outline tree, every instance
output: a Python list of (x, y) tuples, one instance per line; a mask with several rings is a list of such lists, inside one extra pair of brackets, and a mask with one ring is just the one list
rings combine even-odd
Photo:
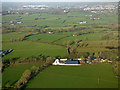
[(9, 59), (10, 63), (10, 64), (14, 64), (16, 62), (11, 58)]
[(47, 57), (46, 59), (46, 63), (51, 64), (53, 63), (54, 59), (51, 57)]
[(6, 88), (10, 88), (11, 87), (9, 83), (9, 81), (5, 86)]
[(39, 67), (33, 66), (32, 65), (31, 71), (32, 75), (36, 75), (39, 71)]
[(25, 71), (22, 75), (22, 76), (17, 82), (15, 85), (15, 88), (20, 88), (25, 84), (26, 84), (31, 77), (31, 71), (29, 69), (25, 70)]

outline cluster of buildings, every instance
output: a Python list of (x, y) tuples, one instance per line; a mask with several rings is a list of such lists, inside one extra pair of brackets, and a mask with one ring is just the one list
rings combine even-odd
[(86, 24), (88, 22), (86, 21), (80, 21), (79, 24)]
[(23, 23), (24, 22), (18, 21), (14, 22), (10, 21), (11, 25), (14, 25)]
[(0, 58), (1, 58), (6, 55), (13, 51), (13, 49), (8, 49), (10, 50), (6, 50), (4, 51), (0, 50)]
[(49, 7), (46, 5), (24, 5), (23, 8), (31, 9), (29, 8), (35, 9), (39, 9), (43, 10)]
[(115, 10), (117, 7), (114, 5), (92, 5), (94, 6), (89, 6), (85, 8), (84, 7), (84, 11), (89, 10)]
[(80, 58), (76, 59), (78, 60), (74, 60), (60, 59), (56, 59), (53, 64), (54, 65), (79, 65), (87, 63), (85, 64), (91, 64), (96, 62), (105, 63), (106, 62), (111, 63), (113, 62), (107, 59), (100, 59), (100, 61), (97, 60), (96, 57), (91, 57), (91, 61), (87, 60), (88, 59), (83, 60)]

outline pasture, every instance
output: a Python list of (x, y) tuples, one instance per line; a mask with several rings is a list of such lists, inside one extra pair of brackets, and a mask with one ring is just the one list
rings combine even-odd
[[(118, 50), (116, 49), (110, 49), (106, 48), (106, 46), (110, 46), (117, 47), (118, 42), (117, 40), (113, 38), (103, 40), (102, 37), (104, 34), (112, 32), (115, 34), (119, 33), (118, 32), (116, 27), (118, 23), (118, 15), (107, 12), (108, 13), (92, 13), (88, 11), (82, 11), (72, 10), (68, 13), (63, 13), (63, 10), (58, 11), (54, 11), (50, 11), (42, 12), (42, 11), (26, 14), (27, 10), (25, 13), (21, 14), (20, 13), (14, 14), (3, 15), (2, 19), (4, 24), (3, 25), (3, 32), (2, 39), (3, 43), (0, 47), (2, 46), (2, 50), (14, 49), (13, 50), (13, 51), (3, 57), (3, 60), (9, 60), (12, 58), (17, 59), (17, 60), (28, 57), (36, 57), (40, 55), (53, 57), (55, 58), (59, 56), (62, 58), (66, 56), (68, 50), (65, 46), (67, 40), (68, 41), (82, 40), (82, 43), (89, 44), (86, 46), (81, 46), (76, 49), (77, 53), (82, 52), (89, 52), (91, 56), (94, 53), (104, 51), (110, 51), (112, 57), (112, 54), (117, 54), (113, 52)], [(118, 86), (118, 80), (115, 76), (113, 72), (112, 65), (110, 64), (92, 64), (92, 65), (70, 66), (51, 66), (47, 68), (31, 79), (26, 86), (26, 88), (117, 88)], [(19, 80), (21, 76), (26, 69), (30, 69), (33, 66), (40, 66), (40, 64), (30, 64), (32, 63), (27, 64), (22, 63), (22, 64), (14, 65), (10, 65), (10, 66), (5, 68), (2, 74), (3, 84), (2, 86), (5, 87), (5, 84), (8, 83), (11, 85), (15, 84), (17, 80)], [(77, 36), (72, 36), (76, 33), (82, 32), (82, 34)], [(88, 23), (82, 24), (78, 23), (82, 21), (86, 21)], [(98, 20), (93, 20), (89, 18), (101, 18)], [(52, 34), (48, 34), (49, 30), (55, 32)], [(89, 31), (93, 31), (93, 33), (85, 33)], [(76, 45), (72, 43), (71, 48), (73, 44), (73, 52), (74, 50), (74, 45)], [(78, 54), (80, 58), (81, 58), (80, 54)], [(21, 22), (22, 23), (17, 23), (17, 22)], [(88, 15), (93, 15), (91, 16)]]
[(40, 64), (22, 64), (18, 65), (14, 65), (7, 68), (6, 68), (2, 74), (2, 82), (3, 80), (2, 85), (4, 88), (5, 84), (9, 82), (10, 85), (12, 85), (18, 80), (19, 80), (23, 73), (26, 69), (31, 69), (32, 66), (40, 66)]
[(118, 80), (114, 75), (112, 68), (112, 65), (110, 64), (95, 64), (97, 65), (92, 65), (76, 66), (51, 66), (46, 69), (38, 74), (38, 75), (31, 80), (30, 81), (26, 86), (28, 88), (117, 88), (118, 86)]
[(14, 58), (29, 57), (33, 56), (37, 56), (41, 54), (47, 56), (55, 57), (56, 56), (63, 56), (67, 53), (66, 48), (61, 46), (48, 44), (46, 43), (35, 42), (29, 41), (22, 41), (20, 42), (21, 41), (17, 42), (12, 43), (12, 42), (7, 43), (3, 43), (3, 50), (11, 49), (15, 50), (14, 51), (5, 56), (4, 59)]
[(66, 36), (66, 34), (36, 34), (38, 35), (33, 35), (29, 37), (25, 38), (25, 40), (34, 40), (42, 42), (50, 42), (60, 39), (58, 38), (62, 38)]

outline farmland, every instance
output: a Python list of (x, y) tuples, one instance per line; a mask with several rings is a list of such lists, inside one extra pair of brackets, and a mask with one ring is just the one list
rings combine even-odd
[(66, 52), (66, 48), (64, 47), (53, 45), (52, 45), (45, 43), (34, 42), (28, 41), (25, 41), (21, 42), (17, 42), (11, 43), (13, 42), (7, 43), (3, 43), (3, 47), (4, 45), (3, 49), (5, 50), (11, 48), (15, 50), (13, 52), (9, 54), (5, 57), (3, 58), (19, 58), (24, 57), (37, 56), (41, 54), (45, 55), (46, 56), (52, 56), (52, 57), (60, 55), (63, 56)]
[[(3, 65), (3, 84), (2, 86), (7, 88), (15, 86), (16, 82), (18, 82), (22, 76), (25, 70), (30, 69), (33, 65), (38, 66), (41, 71), (41, 64), (46, 69), (38, 73), (39, 71), (35, 71), (39, 74), (34, 77), (26, 84), (25, 88), (64, 88), (117, 88), (118, 82), (117, 84), (116, 71), (112, 68), (115, 67), (116, 69), (116, 65), (112, 64), (103, 64), (83, 65), (79, 67), (71, 66), (66, 67), (62, 66), (51, 66), (47, 68), (45, 67), (50, 66), (54, 59), (61, 58), (76, 59), (80, 58), (85, 59), (85, 58), (94, 56), (100, 58), (106, 58), (116, 63), (116, 58), (118, 54), (118, 41), (119, 37), (118, 32), (118, 17), (116, 9), (114, 10), (96, 11), (98, 13), (94, 13), (91, 11), (87, 11), (80, 9), (74, 2), (73, 5), (77, 7), (72, 7), (72, 4), (70, 5), (71, 9), (66, 9), (67, 4), (63, 4), (63, 6), (59, 7), (55, 7), (56, 3), (51, 3), (49, 4), (55, 6), (42, 10), (32, 9), (28, 9), (20, 7), (18, 9), (14, 8), (12, 12), (11, 7), (6, 11), (3, 10), (2, 25), (2, 49), (3, 51), (7, 50), (12, 49), (13, 51), (2, 57)], [(65, 9), (69, 12), (64, 12)], [(47, 5), (49, 3), (44, 3)], [(34, 73), (31, 71), (32, 75)], [(92, 4), (89, 6), (92, 7)]]
[[(47, 68), (47, 69), (40, 73), (33, 79), (27, 84), (27, 88), (115, 88), (119, 87), (116, 85), (118, 85), (117, 78), (115, 78), (113, 73), (112, 68), (110, 64), (103, 64), (105, 65), (100, 65), (84, 66), (52, 66)], [(98, 80), (99, 77), (99, 82)]]
[[(27, 64), (23, 65), (18, 65), (10, 66), (10, 67), (5, 69), (4, 73), (2, 75), (2, 80), (3, 80), (2, 84), (4, 88), (5, 84), (9, 82), (10, 84), (11, 85), (12, 85), (20, 78), (22, 74), (26, 69), (30, 69), (33, 65), (40, 66), (40, 64), (30, 64), (26, 65)], [(12, 73), (11, 74), (11, 72), (12, 72)]]

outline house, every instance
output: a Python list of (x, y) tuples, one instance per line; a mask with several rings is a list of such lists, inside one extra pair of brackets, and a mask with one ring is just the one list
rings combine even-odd
[(78, 36), (74, 34), (73, 34), (73, 36)]
[(68, 13), (70, 11), (64, 10), (64, 13)]
[(78, 60), (83, 60), (80, 58), (78, 58)]
[(108, 63), (112, 63), (112, 61), (108, 60)]
[(79, 24), (86, 24), (88, 22), (84, 21), (80, 21)]
[(101, 62), (106, 62), (106, 59), (101, 59)]
[(53, 32), (51, 31), (47, 32), (50, 34), (53, 34)]

